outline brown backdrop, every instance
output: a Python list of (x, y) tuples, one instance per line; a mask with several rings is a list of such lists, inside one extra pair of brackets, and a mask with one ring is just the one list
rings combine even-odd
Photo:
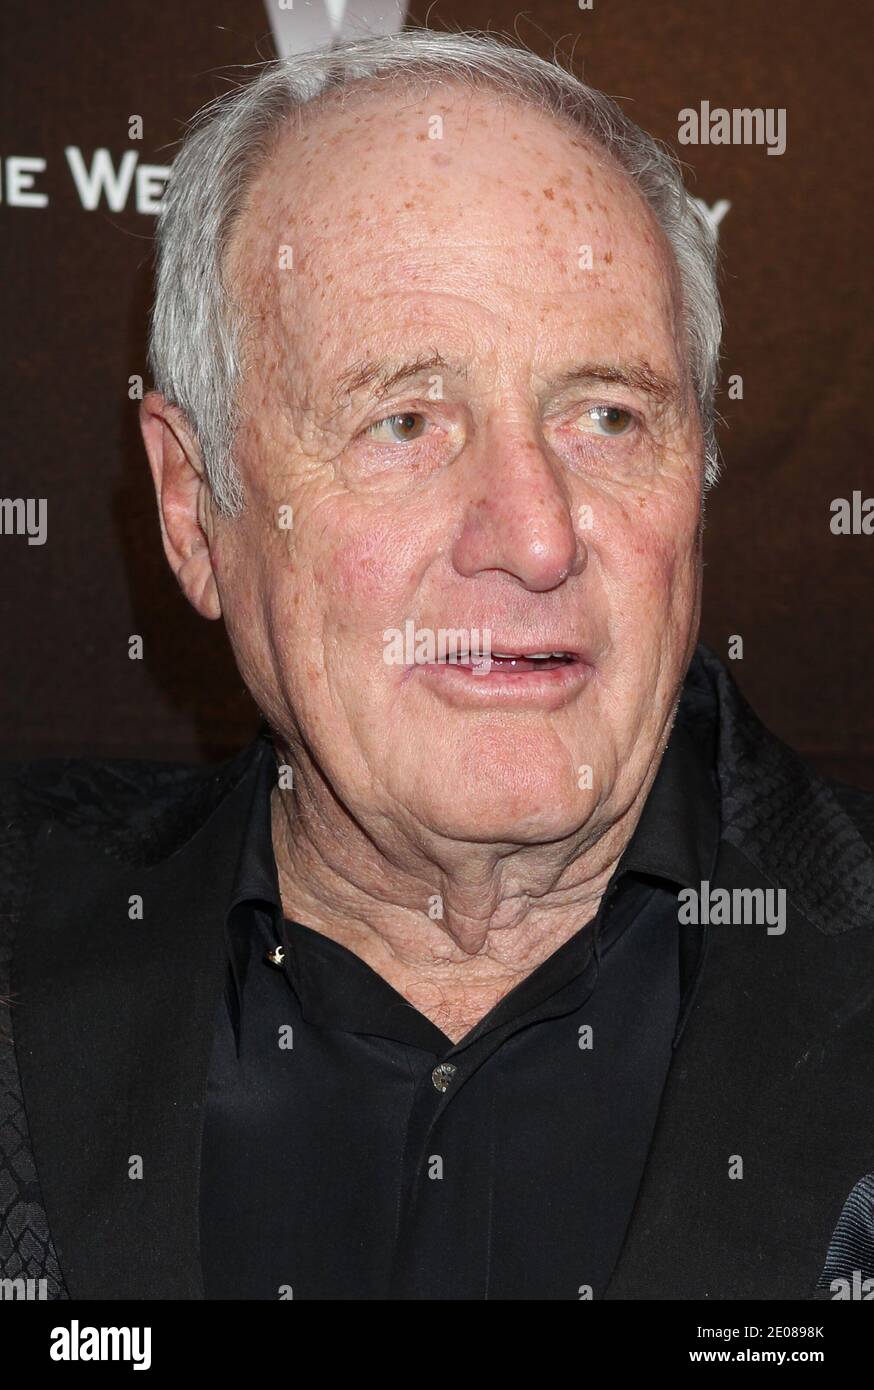
[[(709, 204), (731, 203), (720, 225), (726, 317), (725, 374), (743, 376), (743, 400), (720, 399), (725, 478), (709, 501), (704, 639), (724, 657), (731, 633), (744, 637), (744, 659), (731, 668), (764, 720), (821, 768), (874, 788), (874, 708), (870, 641), (874, 537), (831, 534), (829, 502), (836, 497), (872, 496), (870, 207), (871, 79), (867, 0), (824, 5), (785, 0), (595, 0), (592, 12), (547, 0), (526, 18), (506, 4), (439, 2), (426, 9), (431, 28), (473, 26), (513, 33), (543, 55), (561, 38), (589, 81), (623, 100), (636, 120), (675, 147), (688, 165), (691, 190)], [(24, 536), (0, 534), (0, 608), (5, 677), (0, 694), (0, 756), (100, 753), (201, 759), (231, 752), (251, 733), (256, 719), (218, 627), (190, 613), (165, 567), (128, 377), (144, 373), (153, 212), (135, 208), (133, 190), (122, 206), (83, 206), (64, 150), (77, 147), (87, 167), (97, 149), (108, 149), (116, 169), (129, 149), (142, 165), (169, 163), (181, 123), (244, 65), (273, 55), (271, 32), (262, 0), (152, 1), (147, 7), (104, 0), (73, 7), (6, 0), (2, 95), (2, 235), (6, 316), (3, 464), (0, 497), (48, 499), (48, 542), (30, 547)], [(788, 145), (778, 158), (758, 146), (678, 146), (678, 111), (704, 100), (713, 106), (786, 108)], [(18, 157), (45, 159), (32, 184), (46, 206), (8, 205)], [(144, 637), (145, 660), (127, 657), (132, 632)], [(143, 140), (128, 138), (133, 113), (144, 118)]]

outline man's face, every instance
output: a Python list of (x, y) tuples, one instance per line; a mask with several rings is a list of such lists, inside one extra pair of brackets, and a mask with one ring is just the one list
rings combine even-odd
[[(629, 182), (581, 139), (514, 103), (443, 87), (432, 95), (364, 94), (330, 108), (282, 141), (255, 186), (227, 258), (227, 278), (250, 323), (238, 460), (248, 501), (239, 518), (217, 520), (211, 546), (223, 611), (241, 670), (258, 703), (292, 746), (302, 741), (345, 805), (357, 816), (465, 840), (536, 842), (603, 830), (632, 803), (653, 763), (697, 636), (700, 593), (701, 436), (683, 354), (676, 272), (663, 235)], [(573, 659), (543, 668), (494, 660), (488, 675), (450, 664), (393, 664), (385, 634), (409, 622), (415, 631), (477, 630), (496, 653), (563, 652)], [(420, 368), (388, 385), (370, 379), (366, 363), (388, 375), (417, 362)]]

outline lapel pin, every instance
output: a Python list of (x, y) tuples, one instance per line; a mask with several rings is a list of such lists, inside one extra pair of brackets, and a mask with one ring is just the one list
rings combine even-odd
[(281, 967), (284, 960), (285, 954), (284, 948), (279, 944), (273, 948), (268, 950), (265, 957), (266, 961), (277, 967)]

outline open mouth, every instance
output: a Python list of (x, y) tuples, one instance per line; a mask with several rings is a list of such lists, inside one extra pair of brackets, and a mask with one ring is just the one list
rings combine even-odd
[(513, 674), (521, 674), (550, 671), (576, 662), (577, 654), (566, 651), (535, 652), (525, 653), (503, 652), (493, 651), (478, 658), (472, 657), (456, 662), (445, 661), (439, 664), (457, 664), (476, 673), (487, 674), (491, 671)]
[(545, 643), (542, 648), (520, 646), (514, 649), (512, 642), (471, 644), (467, 651), (438, 652), (430, 661), (411, 663), (403, 680), (420, 671), (423, 679), (433, 683), (439, 697), (461, 709), (496, 707), (527, 709), (557, 710), (587, 685), (594, 675), (594, 663), (586, 650), (575, 650)]

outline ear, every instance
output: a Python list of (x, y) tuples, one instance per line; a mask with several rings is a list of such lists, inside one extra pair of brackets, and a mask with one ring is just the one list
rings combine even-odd
[(148, 392), (139, 408), (140, 426), (156, 492), (164, 551), (172, 570), (188, 600), (201, 616), (212, 619), (221, 618), (221, 606), (210, 552), (212, 503), (200, 450), (181, 411), (156, 392)]

